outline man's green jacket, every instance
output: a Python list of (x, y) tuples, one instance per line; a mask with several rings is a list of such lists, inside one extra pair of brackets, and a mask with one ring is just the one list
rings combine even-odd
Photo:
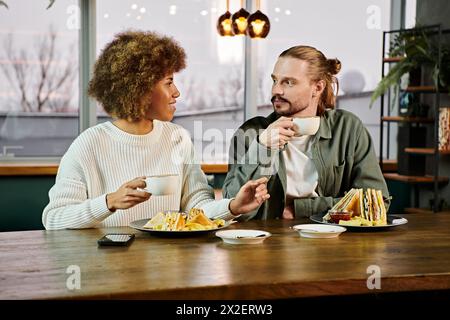
[[(371, 188), (381, 190), (387, 206), (389, 206), (389, 197), (388, 190), (375, 153), (370, 135), (358, 117), (347, 111), (341, 110), (327, 110), (321, 117), (319, 131), (314, 135), (311, 148), (312, 160), (318, 172), (318, 185), (316, 190), (318, 197), (294, 199), (295, 217), (308, 217), (313, 214), (327, 212), (350, 188)], [(268, 187), (270, 198), (254, 212), (244, 215), (241, 219), (268, 219), (281, 217), (285, 206), (286, 194), (286, 171), (282, 153), (284, 149), (273, 149), (267, 148), (258, 142), (259, 135), (273, 122), (279, 118), (275, 112), (266, 117), (255, 117), (245, 122), (234, 135), (231, 142), (229, 160), (229, 170), (223, 186), (223, 196), (229, 198), (234, 197), (242, 186), (248, 181), (265, 176), (269, 178)]]

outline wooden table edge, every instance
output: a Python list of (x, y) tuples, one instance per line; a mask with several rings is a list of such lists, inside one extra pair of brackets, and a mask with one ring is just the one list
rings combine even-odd
[(117, 299), (132, 300), (137, 299), (160, 300), (269, 300), (300, 298), (314, 298), (340, 296), (361, 295), (431, 291), (450, 290), (450, 274), (434, 274), (430, 275), (397, 276), (381, 278), (381, 289), (368, 289), (366, 279), (317, 280), (298, 283), (289, 282), (266, 284), (268, 283), (216, 286), (193, 288), (176, 288), (137, 292), (102, 294), (94, 294), (86, 296), (71, 295), (65, 296), (51, 296), (39, 298), (29, 297), (14, 297), (20, 299), (33, 299), (46, 300), (50, 299), (73, 300), (96, 300)]

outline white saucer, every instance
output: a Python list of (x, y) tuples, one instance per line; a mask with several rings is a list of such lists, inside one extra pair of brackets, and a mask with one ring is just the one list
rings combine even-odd
[(259, 244), (263, 242), (267, 238), (272, 235), (268, 232), (259, 230), (237, 229), (231, 230), (225, 230), (219, 231), (215, 233), (216, 236), (221, 238), (225, 243), (232, 244)]
[(296, 225), (292, 227), (294, 230), (298, 231), (301, 237), (310, 238), (333, 238), (338, 237), (341, 233), (346, 231), (346, 227), (317, 224), (299, 224), (301, 225)]

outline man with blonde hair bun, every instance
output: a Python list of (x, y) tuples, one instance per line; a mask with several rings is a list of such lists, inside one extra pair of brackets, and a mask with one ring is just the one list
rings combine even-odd
[[(268, 188), (270, 199), (245, 218), (267, 219), (272, 218), (292, 219), (328, 211), (350, 188), (371, 188), (381, 190), (385, 199), (389, 198), (387, 187), (381, 172), (369, 133), (358, 117), (347, 111), (335, 109), (338, 82), (335, 76), (342, 68), (339, 59), (327, 59), (321, 51), (309, 46), (295, 46), (281, 53), (273, 69), (272, 102), (275, 111), (267, 117), (256, 117), (248, 120), (239, 128), (233, 137), (230, 149), (229, 171), (224, 183), (224, 197), (233, 197), (246, 181), (264, 176), (269, 177)], [(317, 125), (314, 131), (302, 135), (299, 122), (307, 120), (309, 124), (316, 121)], [(336, 95), (332, 87), (336, 85)], [(306, 117), (310, 119), (297, 120)]]

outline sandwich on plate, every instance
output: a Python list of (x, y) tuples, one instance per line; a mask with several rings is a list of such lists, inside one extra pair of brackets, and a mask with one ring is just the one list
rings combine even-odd
[(222, 219), (217, 219), (213, 221), (207, 217), (201, 209), (193, 208), (187, 214), (174, 211), (160, 212), (147, 222), (142, 228), (163, 231), (185, 231), (202, 230), (215, 229), (225, 225), (225, 221)]
[(363, 189), (351, 188), (342, 199), (333, 206), (323, 218), (324, 222), (333, 222), (349, 226), (380, 226), (387, 225), (387, 212), (381, 190), (377, 190), (369, 188), (364, 191)]
[(182, 230), (185, 226), (186, 222), (186, 218), (184, 214), (174, 211), (167, 212), (160, 212), (147, 222), (142, 228), (164, 231), (175, 231)]

